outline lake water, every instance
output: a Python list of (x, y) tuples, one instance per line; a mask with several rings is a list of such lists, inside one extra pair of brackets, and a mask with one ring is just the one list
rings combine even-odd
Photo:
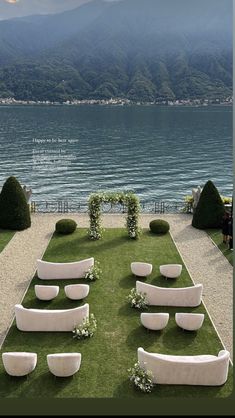
[(0, 106), (0, 142), (1, 148), (0, 171), (0, 187), (8, 176), (14, 175), (24, 184), (33, 189), (33, 200), (63, 200), (85, 202), (91, 192), (102, 190), (134, 190), (144, 203), (156, 200), (180, 200), (187, 194), (191, 194), (192, 188), (203, 184), (209, 179), (213, 180), (222, 195), (232, 196), (232, 107), (215, 106), (201, 107), (128, 106), (83, 106)]

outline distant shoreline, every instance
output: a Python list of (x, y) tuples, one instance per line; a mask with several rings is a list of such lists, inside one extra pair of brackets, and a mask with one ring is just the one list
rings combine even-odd
[(68, 106), (66, 107), (74, 106), (78, 107), (81, 106), (99, 106), (122, 107), (139, 106), (146, 107), (144, 106), (169, 107), (217, 107), (215, 106), (231, 107), (233, 106), (233, 102), (209, 103), (170, 103), (172, 104), (166, 103), (151, 103), (147, 102), (135, 103), (136, 102), (128, 103), (108, 103), (110, 102), (104, 103), (71, 103), (49, 102), (33, 102), (15, 101), (13, 102), (0, 102), (0, 107), (21, 106)]

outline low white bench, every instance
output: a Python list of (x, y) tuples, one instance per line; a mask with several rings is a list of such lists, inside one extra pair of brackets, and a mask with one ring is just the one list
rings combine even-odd
[(25, 376), (32, 372), (35, 368), (37, 363), (37, 355), (36, 353), (26, 352), (3, 352), (2, 355), (3, 364), (6, 372), (11, 376), (20, 377)]
[(40, 300), (48, 301), (53, 299), (58, 295), (59, 291), (59, 286), (49, 286), (39, 285), (35, 285), (34, 288), (36, 297)]
[(176, 313), (175, 316), (175, 320), (178, 326), (185, 330), (191, 331), (195, 331), (200, 329), (203, 323), (204, 319), (204, 314), (188, 313)]
[(145, 277), (149, 276), (152, 272), (152, 264), (140, 262), (132, 262), (131, 265), (131, 270), (134, 275), (141, 277)]
[(39, 278), (43, 280), (70, 279), (75, 279), (84, 278), (89, 269), (94, 266), (94, 258), (90, 258), (84, 260), (68, 263), (58, 263), (48, 262), (40, 260), (37, 260), (37, 274)]
[(182, 271), (182, 265), (180, 264), (167, 264), (165, 265), (161, 265), (160, 267), (160, 271), (161, 275), (167, 278), (178, 278), (180, 275)]
[(64, 287), (64, 290), (67, 297), (72, 300), (78, 300), (83, 299), (87, 297), (89, 293), (89, 285), (83, 284), (71, 284), (73, 285), (68, 285)]
[(153, 382), (157, 384), (191, 385), (216, 386), (223, 385), (227, 380), (228, 374), (230, 353), (225, 350), (219, 352), (218, 356), (212, 355), (198, 355), (192, 356), (170, 355), (154, 353), (149, 353), (140, 347), (138, 350), (138, 360), (143, 369), (152, 372), (153, 376)]
[(161, 330), (165, 328), (169, 320), (169, 313), (141, 313), (141, 322), (144, 327), (150, 330)]
[(167, 288), (159, 287), (138, 281), (136, 283), (136, 288), (137, 292), (145, 293), (148, 305), (159, 306), (166, 306), (189, 307), (195, 307), (201, 304), (202, 292), (203, 288), (202, 284), (198, 284), (194, 286), (183, 288)]
[(84, 304), (83, 306), (65, 310), (58, 310), (36, 309), (27, 309), (20, 305), (15, 305), (15, 309), (16, 323), (18, 329), (22, 331), (36, 331), (59, 332), (65, 332), (72, 331), (75, 326), (82, 324), (83, 320), (89, 317), (89, 304)]
[(81, 361), (81, 353), (57, 353), (55, 354), (48, 354), (47, 357), (47, 362), (50, 372), (57, 377), (68, 377), (73, 375), (80, 369)]

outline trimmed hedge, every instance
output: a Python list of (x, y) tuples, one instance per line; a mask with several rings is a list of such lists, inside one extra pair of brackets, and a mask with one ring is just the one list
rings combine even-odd
[(151, 231), (152, 232), (156, 234), (165, 234), (169, 231), (170, 227), (169, 223), (167, 221), (159, 219), (158, 219), (150, 222), (149, 226)]
[(73, 233), (76, 229), (77, 228), (77, 224), (74, 220), (70, 219), (61, 219), (56, 223), (56, 227), (55, 228), (56, 232), (60, 234), (64, 234), (64, 235)]
[(222, 218), (224, 214), (225, 210), (224, 204), (218, 191), (216, 187), (213, 182), (209, 180), (205, 185), (203, 189), (198, 203), (193, 215), (192, 226), (198, 229), (215, 228), (220, 228), (222, 224)]
[(15, 177), (11, 176), (6, 181), (3, 186), (0, 196), (0, 228), (4, 229), (15, 230), (23, 230), (29, 228), (31, 225), (30, 210), (28, 205), (22, 188), (19, 182)]

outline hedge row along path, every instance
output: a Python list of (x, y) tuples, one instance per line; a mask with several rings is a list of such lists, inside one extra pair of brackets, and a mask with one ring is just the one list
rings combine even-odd
[[(194, 283), (202, 283), (204, 287), (203, 300), (216, 327), (224, 345), (230, 352), (232, 357), (233, 332), (232, 325), (233, 297), (232, 267), (204, 231), (198, 230), (191, 226), (191, 216), (183, 214), (153, 215), (140, 215), (140, 225), (144, 228), (148, 228), (150, 221), (157, 218), (167, 220), (170, 224), (170, 232), (190, 274)], [(36, 269), (36, 260), (43, 256), (55, 228), (55, 223), (62, 218), (70, 218), (75, 220), (79, 227), (89, 227), (89, 217), (85, 214), (56, 215), (52, 214), (45, 215), (35, 214), (32, 218), (32, 225), (30, 229), (20, 232), (18, 231), (0, 255), (0, 284), (1, 306), (0, 331), (0, 348), (4, 340), (14, 315), (14, 305), (21, 302)], [(118, 227), (125, 227), (125, 216), (117, 214), (104, 214), (103, 219), (103, 226), (107, 228)], [(169, 260), (170, 264), (175, 260)]]

